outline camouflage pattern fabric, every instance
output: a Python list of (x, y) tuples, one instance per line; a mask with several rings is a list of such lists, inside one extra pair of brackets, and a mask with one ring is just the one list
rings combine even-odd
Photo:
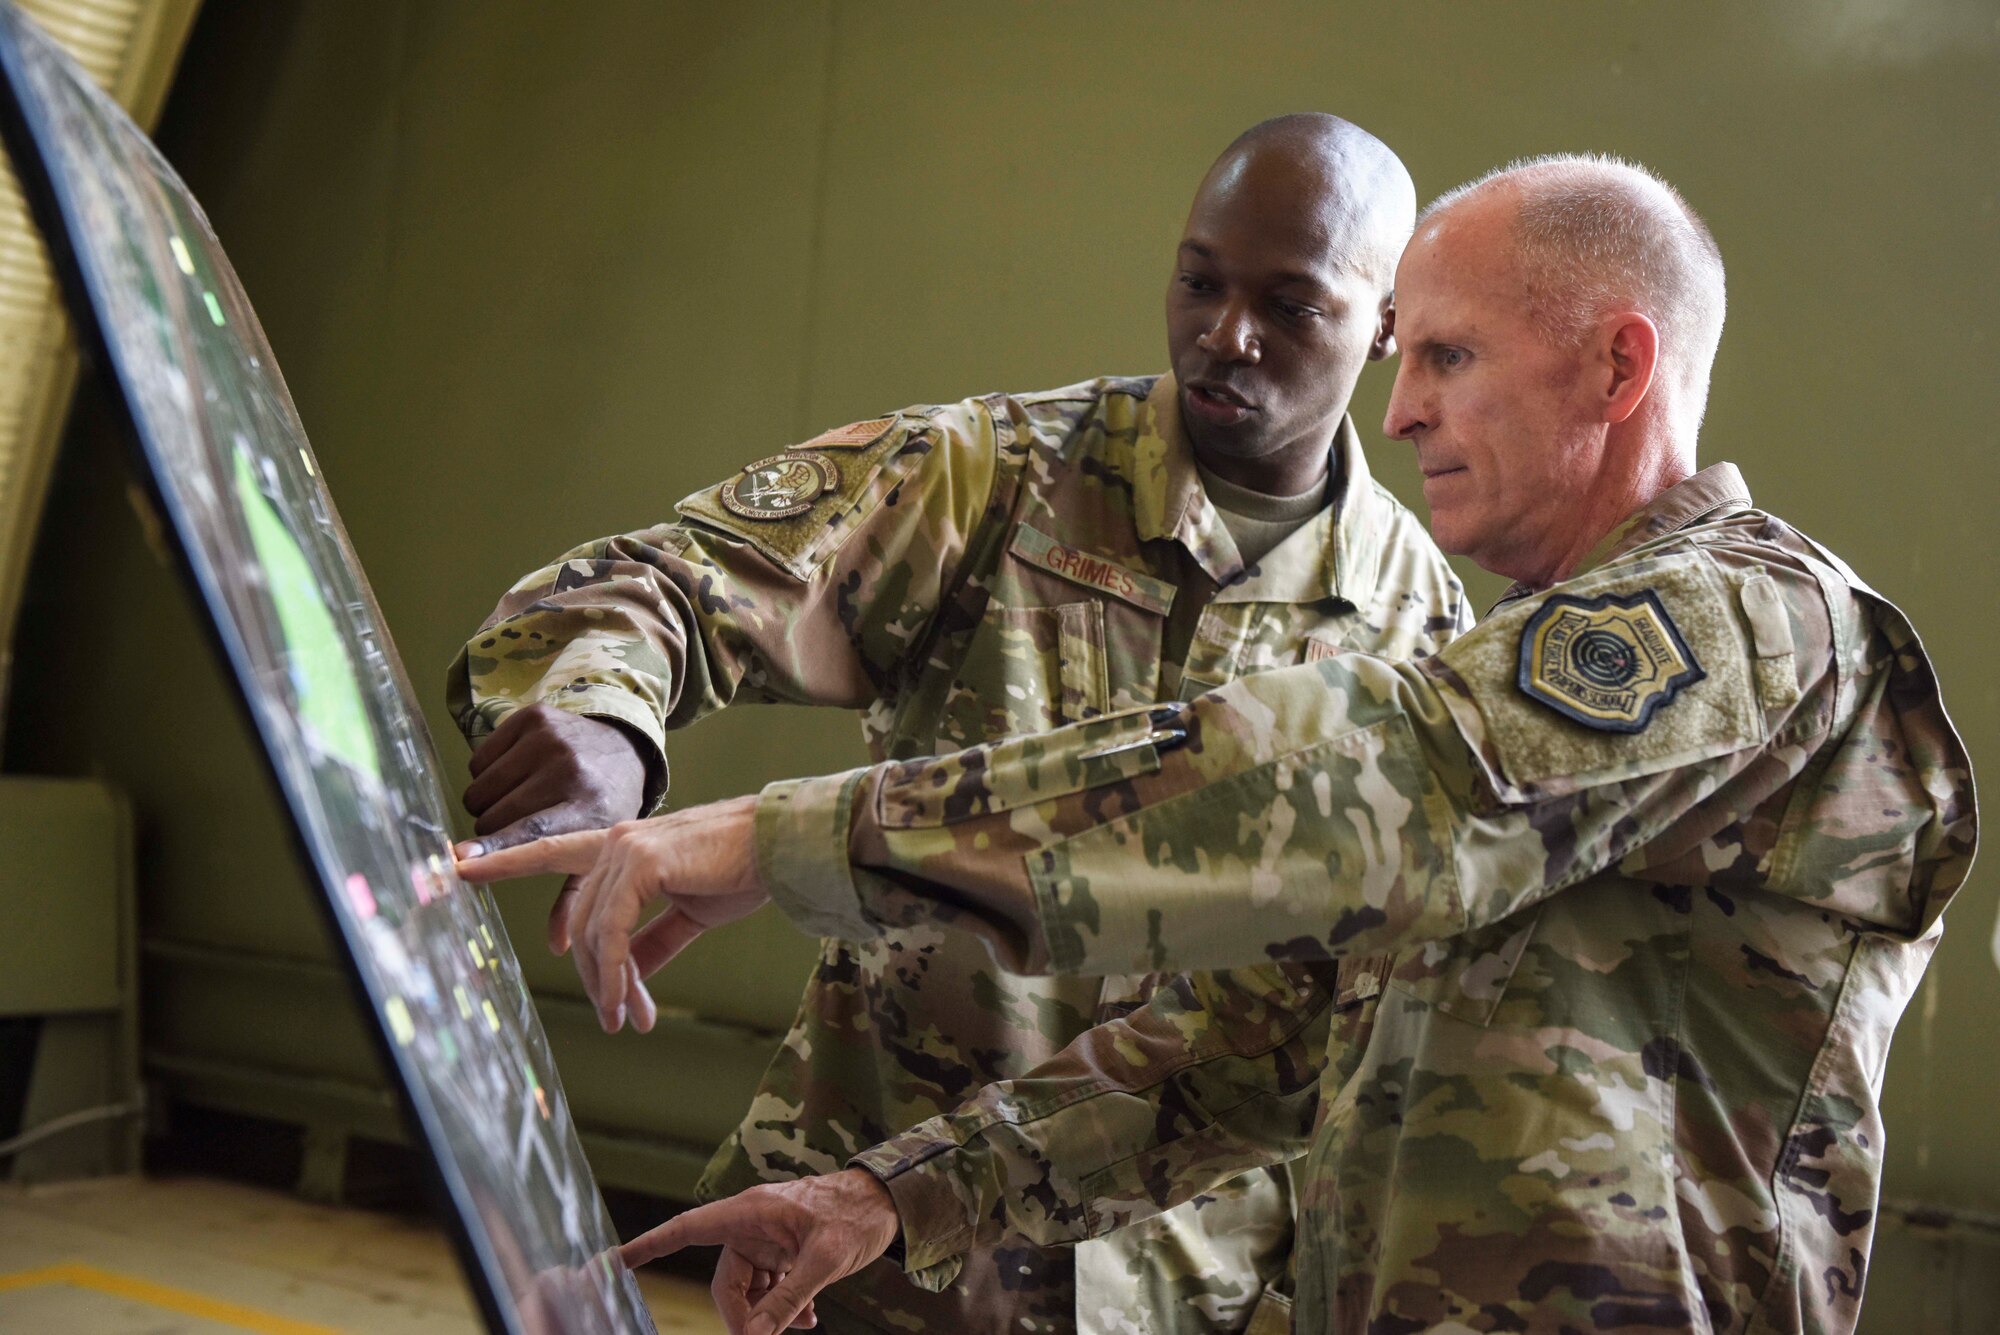
[[(1851, 1331), (1859, 1311), (1884, 1152), (1878, 1093), (1889, 1041), (1971, 862), (1977, 828), (1971, 772), (1922, 647), (1904, 616), (1825, 550), (1751, 503), (1735, 468), (1718, 464), (1669, 490), (1607, 538), (1575, 577), (1541, 594), (1516, 589), (1479, 628), (1416, 664), (1349, 654), (1240, 681), (1188, 704), (1125, 715), (950, 756), (770, 787), (758, 808), (760, 860), (781, 906), (845, 936), (943, 925), (984, 941), (1008, 969), (1106, 971), (1324, 960), (1335, 981), (1287, 1041), (1259, 1058), (1193, 1039), (1162, 1061), (1137, 1037), (1100, 1030), (1031, 1078), (1002, 1086), (854, 1160), (886, 1179), (903, 1215), (905, 1265), (932, 1283), (1002, 1225), (1046, 1243), (1092, 1236), (1186, 1199), (1208, 1181), (1311, 1144), (1301, 1169), (1296, 1325), (1303, 1331)], [(1165, 990), (1148, 1007), (1171, 1023), (1186, 1010)], [(1301, 1046), (1325, 1036), (1312, 1088)]]
[[(654, 797), (665, 786), (664, 734), (732, 703), (776, 701), (857, 708), (875, 757), (924, 756), (1202, 692), (1243, 674), (1361, 649), (1399, 659), (1440, 649), (1468, 620), (1459, 586), (1418, 522), (1371, 480), (1350, 423), (1334, 441), (1335, 503), (1248, 570), (1199, 482), (1170, 378), (1101, 380), (1048, 393), (921, 407), (829, 432), (680, 503), (681, 521), (582, 547), (520, 582), (451, 670), (453, 715), (475, 741), (521, 704), (542, 702), (625, 723), (653, 744)], [(1025, 977), (999, 966), (976, 940), (918, 924), (851, 942), (829, 938), (792, 1027), (741, 1128), (710, 1165), (703, 1196), (830, 1170), (864, 1147), (953, 1107), (989, 1082), (1023, 1075), (1101, 1020), (1134, 1012), (1159, 981), (1147, 967), (1114, 979)], [(831, 1290), (820, 1310), (831, 1325), (959, 1332), (1073, 1329), (1174, 1334), (1242, 1330), (1290, 1254), (1292, 1205), (1287, 1176), (1263, 1171), (1231, 1182), (1221, 1174), (1199, 1200), (1103, 1243), (1051, 1250), (1002, 1229), (984, 1243), (945, 1293), (925, 1293), (885, 1263)], [(1131, 1020), (1157, 1050), (1215, 1033), (1249, 1051), (1286, 1041), (1300, 966), (1270, 966), (1173, 984), (1205, 1018), (1154, 1032), (1150, 1014)], [(1167, 642), (1189, 644), (1181, 662), (1162, 661)]]

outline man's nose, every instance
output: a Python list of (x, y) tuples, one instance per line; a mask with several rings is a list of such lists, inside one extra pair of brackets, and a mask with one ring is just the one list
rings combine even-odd
[(1388, 437), (1398, 439), (1413, 439), (1417, 432), (1429, 425), (1416, 389), (1408, 372), (1409, 363), (1406, 359), (1399, 367), (1390, 395), (1383, 425), (1384, 432)]
[(1222, 308), (1215, 321), (1197, 340), (1198, 346), (1211, 357), (1223, 362), (1256, 364), (1261, 358), (1261, 342), (1247, 310), (1239, 303), (1229, 303)]

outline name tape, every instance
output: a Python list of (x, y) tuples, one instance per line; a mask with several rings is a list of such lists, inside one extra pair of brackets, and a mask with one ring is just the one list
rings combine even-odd
[(1024, 524), (1017, 529), (1010, 547), (1014, 554), (1036, 566), (1075, 583), (1103, 592), (1159, 615), (1166, 615), (1171, 607), (1175, 590), (1171, 583), (1062, 543)]

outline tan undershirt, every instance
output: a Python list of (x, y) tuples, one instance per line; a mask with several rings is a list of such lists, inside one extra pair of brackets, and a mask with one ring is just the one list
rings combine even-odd
[[(1324, 509), (1333, 477), (1332, 471), (1305, 492), (1289, 497), (1271, 496), (1236, 486), (1197, 464), (1197, 471), (1203, 487), (1234, 542), (1245, 567), (1252, 566)], [(1170, 697), (1178, 694), (1182, 667), (1193, 641), (1206, 598), (1178, 597), (1170, 611), (1162, 657), (1162, 693)]]
[(1245, 566), (1254, 565), (1324, 507), (1332, 472), (1301, 494), (1286, 497), (1265, 495), (1229, 482), (1196, 463), (1202, 485), (1234, 541)]

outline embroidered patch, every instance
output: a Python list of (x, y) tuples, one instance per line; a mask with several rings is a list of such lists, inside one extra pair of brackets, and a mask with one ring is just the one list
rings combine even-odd
[(753, 462), (744, 468), (742, 475), (722, 485), (719, 498), (730, 511), (746, 519), (765, 521), (784, 519), (806, 512), (820, 496), (839, 486), (840, 474), (834, 463), (816, 456), (789, 452)]
[(1065, 579), (1116, 597), (1159, 615), (1166, 615), (1173, 601), (1174, 587), (1168, 582), (1101, 557), (1060, 543), (1025, 523), (1016, 530), (1010, 549), (1024, 560)]
[(860, 449), (872, 444), (892, 428), (899, 419), (899, 414), (860, 422), (827, 431), (797, 447), (801, 450), (826, 448), (841, 449)]
[(1707, 676), (1652, 589), (1624, 597), (1608, 594), (1589, 600), (1558, 594), (1549, 598), (1524, 625), (1519, 644), (1518, 686), (1524, 694), (1580, 724), (1603, 731), (1635, 734), (1644, 730), (1657, 710), (1672, 702), (1680, 691)]

